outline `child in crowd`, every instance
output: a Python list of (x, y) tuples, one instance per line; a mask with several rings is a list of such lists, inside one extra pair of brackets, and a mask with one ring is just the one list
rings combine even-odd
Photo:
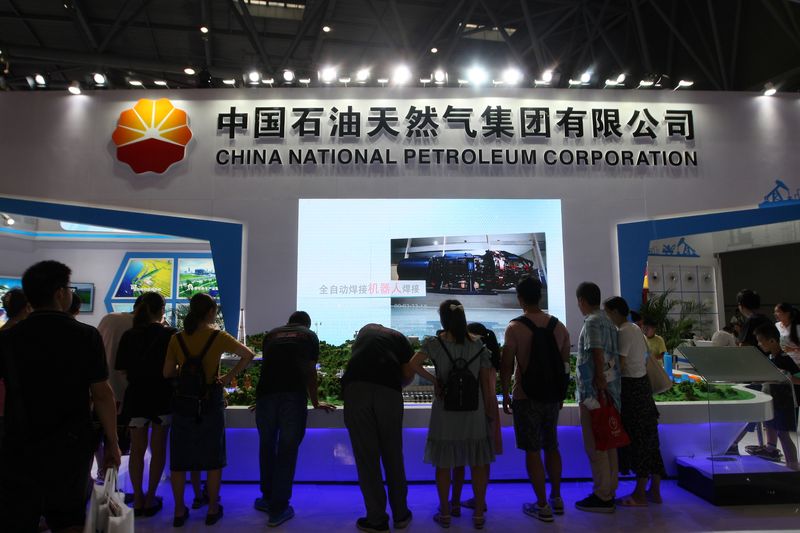
[(653, 319), (646, 317), (642, 321), (642, 330), (646, 338), (649, 354), (663, 363), (664, 355), (667, 350), (666, 345), (663, 338), (655, 333), (657, 325)]
[[(793, 440), (793, 434), (797, 431), (796, 398), (800, 391), (800, 387), (795, 386), (795, 395), (788, 385), (771, 384), (768, 391), (773, 396), (774, 415), (773, 419), (765, 423), (767, 439), (767, 446), (751, 446), (745, 447), (748, 453), (774, 461), (780, 461), (781, 452), (777, 448), (777, 442), (780, 441), (786, 460), (787, 466), (795, 470), (799, 469), (796, 445)], [(794, 362), (782, 349), (780, 341), (780, 333), (774, 324), (767, 323), (761, 325), (754, 331), (758, 344), (762, 351), (767, 352), (772, 362), (781, 370), (788, 374), (793, 383), (800, 384), (800, 379), (794, 377), (800, 370)]]

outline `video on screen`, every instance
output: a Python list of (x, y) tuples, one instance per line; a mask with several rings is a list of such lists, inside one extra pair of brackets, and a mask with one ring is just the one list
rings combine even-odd
[(546, 286), (540, 306), (564, 320), (565, 306), (561, 200), (457, 199), (301, 199), (299, 207), (297, 305), (311, 315), (312, 327), (323, 341), (340, 343), (350, 339), (365, 323), (376, 322), (398, 330), (406, 335), (423, 338), (441, 329), (437, 308), (444, 299), (458, 299), (464, 305), (468, 321), (481, 323), (493, 330), (501, 341), (508, 322), (521, 313), (515, 292), (516, 282), (525, 274), (538, 277)]

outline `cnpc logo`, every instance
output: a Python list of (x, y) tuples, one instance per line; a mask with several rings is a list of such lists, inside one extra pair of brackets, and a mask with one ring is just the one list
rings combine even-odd
[(172, 165), (184, 159), (187, 145), (193, 136), (188, 124), (188, 117), (185, 111), (175, 107), (169, 99), (163, 98), (158, 100), (140, 99), (132, 108), (124, 110), (120, 115), (111, 139), (117, 147), (117, 156), (118, 160), (129, 165), (136, 174), (148, 172), (163, 173)]

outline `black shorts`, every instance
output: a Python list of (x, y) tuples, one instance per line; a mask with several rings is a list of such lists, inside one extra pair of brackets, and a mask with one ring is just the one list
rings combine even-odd
[(0, 523), (3, 531), (25, 533), (38, 531), (40, 517), (44, 517), (51, 530), (56, 531), (72, 527), (82, 527), (85, 521), (86, 507), (90, 484), (89, 476), (93, 450), (91, 429), (79, 434), (73, 434), (55, 436), (44, 443), (34, 445), (5, 442), (0, 461)]
[(513, 421), (517, 448), (524, 451), (537, 452), (541, 450), (549, 451), (558, 450), (557, 427), (561, 403), (543, 403), (527, 399), (512, 401)]
[(776, 407), (774, 410), (774, 416), (772, 420), (765, 422), (765, 426), (773, 429), (777, 431), (788, 431), (793, 432), (797, 430), (797, 411), (793, 408), (780, 408)]

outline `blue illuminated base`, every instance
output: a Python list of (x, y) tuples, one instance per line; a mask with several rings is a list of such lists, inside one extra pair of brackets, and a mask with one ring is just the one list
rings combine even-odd
[(716, 456), (708, 457), (682, 458), (677, 461), (678, 485), (691, 492), (718, 506), (800, 503), (800, 472), (794, 471), (779, 463), (773, 463), (757, 457), (743, 456)]

